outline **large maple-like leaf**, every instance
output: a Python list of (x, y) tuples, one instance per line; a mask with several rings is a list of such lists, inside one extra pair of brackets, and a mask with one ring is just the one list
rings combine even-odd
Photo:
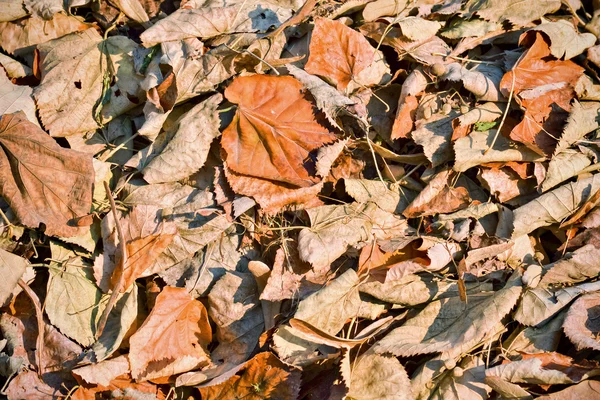
[(137, 332), (130, 339), (130, 361), (132, 376), (137, 380), (144, 380), (172, 375), (207, 365), (211, 362), (205, 347), (212, 341), (212, 334), (206, 309), (201, 302), (192, 298), (184, 288), (165, 287), (156, 299), (155, 305), (147, 319)]
[(323, 18), (317, 18), (315, 24), (310, 45), (310, 55), (305, 67), (306, 72), (327, 78), (335, 83), (338, 89), (342, 90), (364, 70), (374, 62), (376, 51), (362, 34), (356, 31), (340, 22)]
[(89, 213), (92, 205), (92, 187), (94, 180), (94, 172), (91, 155), (63, 148), (37, 126), (27, 120), (25, 113), (5, 114), (0, 121), (0, 194), (9, 204), (23, 225), (33, 228), (37, 228), (44, 223), (47, 235), (76, 236), (84, 231), (76, 226), (74, 220)]
[(310, 186), (320, 180), (309, 173), (310, 163), (309, 153), (325, 144), (335, 140), (335, 135), (322, 126), (316, 121), (313, 106), (305, 97), (302, 91), (303, 85), (293, 77), (279, 77), (260, 75), (236, 78), (225, 92), (226, 98), (232, 102), (238, 104), (238, 110), (232, 122), (223, 133), (221, 143), (223, 147), (228, 167), (237, 173), (291, 184), (302, 187)]

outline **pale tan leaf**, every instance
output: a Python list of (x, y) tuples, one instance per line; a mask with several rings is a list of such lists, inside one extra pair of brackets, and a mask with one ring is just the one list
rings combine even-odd
[(128, 355), (123, 355), (112, 359), (102, 361), (96, 364), (93, 364), (77, 368), (72, 371), (73, 374), (79, 377), (88, 384), (96, 384), (104, 386), (109, 386), (111, 381), (119, 376), (129, 373), (130, 369)]
[(208, 304), (209, 314), (217, 326), (216, 337), (219, 343), (220, 352), (227, 362), (234, 364), (238, 364), (245, 361), (257, 345), (259, 337), (264, 330), (264, 319), (255, 278), (249, 273), (243, 273), (231, 271), (222, 276), (213, 287), (208, 296)]
[(327, 286), (303, 300), (300, 303), (294, 317), (307, 322), (315, 327), (335, 336), (340, 331), (345, 324), (347, 319), (356, 315), (360, 306), (360, 300), (358, 292), (358, 277), (354, 270), (350, 269), (334, 280)]
[(591, 398), (600, 397), (600, 382), (596, 380), (586, 380), (568, 387), (560, 391), (537, 397), (538, 400), (576, 400), (586, 398)]
[(597, 292), (586, 294), (578, 298), (570, 307), (564, 322), (563, 327), (565, 334), (575, 345), (578, 350), (589, 348), (596, 350), (600, 350), (600, 344), (598, 337), (600, 330), (600, 326), (598, 323), (598, 310), (600, 303), (600, 294)]
[(352, 365), (348, 396), (358, 400), (378, 399), (387, 400), (411, 400), (414, 398), (410, 385), (410, 381), (407, 374), (402, 365), (395, 357), (386, 356), (377, 354), (371, 351), (367, 351), (356, 360)]
[(508, 314), (518, 301), (522, 291), (520, 275), (512, 277), (507, 283), (504, 288), (492, 294), (471, 295), (467, 304), (457, 297), (431, 302), (416, 316), (408, 320), (401, 326), (393, 330), (373, 346), (374, 350), (378, 353), (391, 353), (397, 356), (407, 356), (445, 351), (449, 354), (458, 355), (477, 344)]
[(416, 195), (412, 190), (402, 187), (398, 184), (383, 182), (378, 180), (356, 179), (344, 179), (344, 186), (347, 193), (359, 203), (373, 202), (383, 210), (392, 213), (402, 213), (406, 208), (414, 199)]
[(463, 13), (470, 16), (474, 13), (487, 20), (497, 22), (509, 21), (517, 25), (524, 25), (545, 15), (558, 10), (561, 6), (561, 0), (549, 0), (530, 2), (524, 2), (520, 0), (486, 0), (482, 1), (476, 0), (470, 0), (463, 8)]
[(0, 7), (3, 11), (0, 14), (0, 22), (4, 22), (16, 20), (26, 16), (29, 14), (24, 5), (23, 1), (7, 0), (2, 0), (0, 3)]
[(425, 40), (434, 36), (441, 27), (440, 22), (427, 20), (419, 17), (411, 17), (402, 18), (398, 23), (403, 35), (410, 40), (415, 41)]
[(32, 71), (30, 67), (14, 59), (3, 54), (0, 54), (0, 64), (4, 69), (9, 78), (20, 78), (32, 75)]
[(531, 180), (523, 180), (513, 171), (507, 168), (482, 168), (478, 176), (479, 180), (483, 185), (492, 195), (496, 196), (499, 201), (503, 203), (519, 196), (531, 193), (535, 191)]
[(484, 381), (485, 377), (485, 363), (480, 357), (472, 356), (466, 356), (460, 363), (441, 379), (438, 386), (430, 398), (432, 400), (461, 400), (465, 399), (480, 400), (486, 400), (491, 389)]
[(463, 83), (465, 89), (474, 94), (479, 101), (487, 101), (496, 102), (504, 99), (499, 87), (503, 74), (502, 69), (493, 65), (479, 64), (470, 70), (458, 63), (452, 63), (444, 66), (445, 72), (440, 79)]
[(192, 9), (186, 8), (180, 9), (156, 23), (141, 35), (144, 46), (151, 47), (159, 43), (197, 37), (205, 39), (225, 34), (259, 32), (267, 31), (271, 27), (276, 27), (292, 16), (292, 10), (265, 2), (249, 1), (248, 4), (244, 2), (241, 6), (231, 5), (227, 7), (211, 8), (196, 8)]
[(0, 46), (6, 50), (9, 54), (23, 55), (33, 50), (33, 46), (38, 45), (74, 32), (82, 31), (92, 27), (91, 24), (84, 23), (81, 17), (67, 15), (59, 13), (48, 21), (37, 17), (33, 17), (13, 22), (0, 22)]
[(491, 22), (476, 18), (471, 19), (457, 19), (451, 22), (441, 31), (440, 35), (448, 39), (459, 39), (467, 37), (481, 37), (498, 29), (498, 23), (489, 21)]
[(36, 114), (36, 107), (32, 97), (33, 90), (28, 86), (17, 86), (12, 83), (3, 70), (0, 70), (0, 115), (15, 113), (19, 111), (23, 111), (29, 121), (38, 126), (39, 124)]
[(149, 17), (144, 8), (139, 0), (113, 0), (115, 5), (129, 18), (137, 22), (142, 23), (149, 21)]
[(543, 266), (543, 276), (539, 284), (543, 287), (549, 287), (553, 285), (578, 283), (596, 278), (600, 273), (600, 265), (598, 265), (598, 260), (600, 256), (600, 249), (591, 244), (587, 244), (571, 253), (567, 253), (563, 258), (553, 263)]
[(173, 136), (160, 153), (147, 164), (142, 171), (145, 180), (150, 183), (174, 182), (189, 176), (204, 166), (213, 140), (220, 135), (218, 115), (216, 109), (222, 100), (221, 94), (216, 94), (195, 106), (178, 119), (171, 129)]
[(0, 249), (0, 274), (3, 278), (0, 287), (0, 306), (4, 306), (6, 301), (10, 298), (17, 285), (18, 281), (24, 274), (29, 263), (26, 259), (6, 251), (4, 249)]
[(594, 45), (596, 41), (596, 36), (588, 32), (580, 34), (571, 22), (564, 20), (558, 20), (555, 22), (546, 22), (539, 25), (529, 31), (522, 36), (520, 41), (522, 45), (528, 45), (535, 35), (529, 34), (528, 32), (535, 31), (539, 31), (545, 33), (550, 40), (550, 50), (552, 55), (559, 59), (563, 59), (568, 60), (582, 53), (588, 48)]
[(596, 175), (576, 182), (566, 184), (546, 193), (526, 204), (518, 208), (514, 212), (514, 226), (513, 237), (517, 237), (534, 231), (539, 228), (562, 222), (565, 219), (571, 215), (586, 202), (586, 200), (600, 189), (600, 175)]
[(133, 52), (138, 45), (124, 36), (113, 36), (104, 41), (96, 29), (89, 29), (83, 32), (64, 36), (59, 39), (38, 46), (41, 59), (42, 80), (39, 86), (35, 88), (34, 94), (42, 123), (52, 136), (65, 136), (84, 133), (99, 128), (98, 123), (94, 118), (97, 103), (102, 95), (104, 74), (108, 73), (106, 64), (107, 52), (115, 75), (110, 78), (114, 83), (108, 90), (108, 100), (101, 109), (101, 117), (106, 122), (138, 105), (130, 100), (138, 102), (145, 96), (138, 83), (142, 77), (135, 72), (133, 61)]
[(571, 112), (567, 120), (567, 123), (556, 147), (555, 154), (561, 153), (589, 133), (600, 127), (600, 103), (596, 102), (580, 102), (574, 101)]
[(545, 160), (542, 156), (524, 146), (516, 146), (502, 135), (499, 134), (493, 147), (486, 153), (496, 135), (496, 130), (491, 130), (484, 132), (473, 132), (468, 136), (457, 140), (454, 145), (455, 157), (454, 171), (463, 172), (472, 167), (486, 163), (515, 161), (520, 162), (541, 161)]
[(165, 287), (156, 299), (156, 304), (143, 324), (130, 339), (130, 353), (129, 357), (132, 377), (137, 380), (145, 380), (173, 375), (210, 364), (210, 358), (206, 348), (213, 338), (206, 309), (201, 302), (192, 298), (185, 289)]

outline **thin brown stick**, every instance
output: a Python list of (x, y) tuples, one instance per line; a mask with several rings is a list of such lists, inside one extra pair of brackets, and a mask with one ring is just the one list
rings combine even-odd
[(41, 304), (39, 299), (35, 292), (34, 292), (24, 280), (18, 279), (18, 284), (28, 296), (34, 305), (36, 316), (38, 328), (38, 336), (36, 342), (36, 361), (38, 368), (38, 375), (41, 379), (45, 369), (43, 364), (42, 355), (44, 348), (44, 338), (45, 326)]
[(124, 276), (123, 272), (127, 257), (127, 253), (124, 236), (117, 216), (116, 205), (111, 191), (108, 182), (104, 181), (105, 190), (109, 199), (119, 240), (119, 246), (118, 250), (120, 254), (117, 255), (117, 262), (113, 273), (117, 273), (119, 277), (117, 283), (114, 287), (107, 305), (103, 312), (96, 331), (96, 340), (100, 337), (106, 325), (108, 317), (113, 308), (116, 303), (124, 282)]

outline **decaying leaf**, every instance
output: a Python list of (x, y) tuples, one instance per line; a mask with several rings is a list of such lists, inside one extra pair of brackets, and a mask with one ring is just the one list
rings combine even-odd
[(600, 327), (597, 322), (597, 312), (600, 299), (597, 292), (584, 295), (580, 297), (571, 305), (564, 321), (563, 328), (566, 335), (575, 345), (578, 349), (589, 348), (596, 350), (600, 349), (600, 344), (598, 341), (598, 334), (600, 331)]
[[(302, 84), (291, 77), (256, 76), (238, 78), (226, 89), (225, 97), (238, 105), (238, 110), (232, 122), (222, 135), (221, 143), (225, 151), (228, 168), (240, 174), (287, 183), (302, 187), (310, 186), (318, 181), (305, 165), (309, 152), (334, 140), (335, 136), (315, 120), (312, 104), (305, 99), (302, 93)], [(260, 97), (255, 96), (260, 92)]]
[(80, 235), (85, 228), (77, 227), (77, 220), (91, 212), (92, 192), (92, 185), (94, 181), (94, 172), (91, 156), (72, 150), (62, 148), (36, 125), (28, 121), (24, 113), (19, 112), (14, 114), (5, 114), (0, 121), (0, 143), (2, 150), (0, 157), (1, 168), (0, 181), (0, 192), (4, 199), (8, 202), (22, 224), (32, 228), (43, 226), (47, 234), (67, 237)]
[(203, 304), (189, 295), (185, 289), (166, 287), (158, 296), (154, 307), (145, 322), (130, 339), (131, 350), (130, 355), (131, 372), (134, 379), (145, 380), (173, 375), (210, 364), (210, 360), (206, 348), (211, 341), (212, 335), (207, 312)]

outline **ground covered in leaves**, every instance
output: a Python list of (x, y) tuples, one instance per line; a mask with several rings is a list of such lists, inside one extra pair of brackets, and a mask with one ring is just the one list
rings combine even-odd
[(193, 0), (0, 0), (0, 392), (10, 399), (332, 399), (600, 399), (600, 90), (600, 44), (600, 1), (566, 0)]

